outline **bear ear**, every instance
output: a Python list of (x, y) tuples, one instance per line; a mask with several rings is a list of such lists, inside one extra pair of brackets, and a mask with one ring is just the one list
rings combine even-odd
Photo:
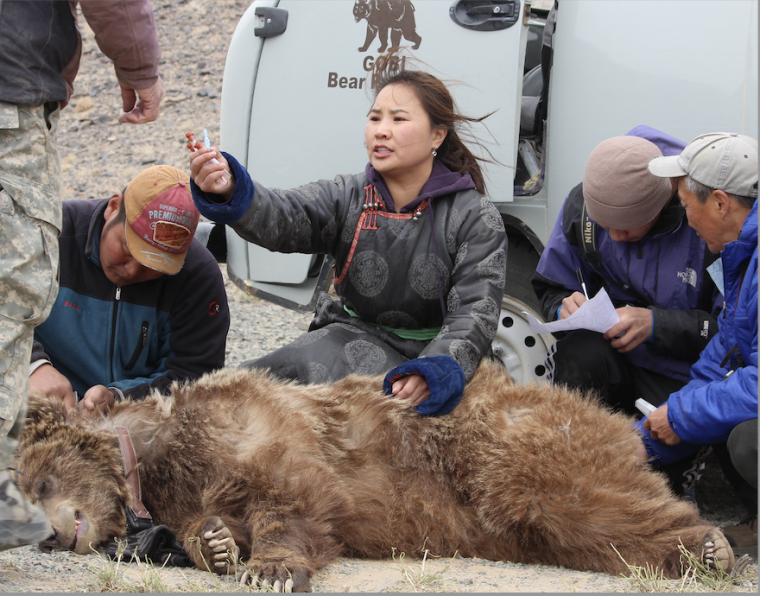
[(53, 422), (63, 422), (66, 418), (65, 408), (62, 399), (39, 392), (30, 392), (27, 407), (27, 423), (36, 424), (44, 421)]
[(29, 396), (25, 423), (19, 441), (19, 448), (41, 441), (52, 433), (55, 428), (65, 423), (66, 415), (63, 401), (56, 397), (51, 397), (39, 392), (31, 392)]

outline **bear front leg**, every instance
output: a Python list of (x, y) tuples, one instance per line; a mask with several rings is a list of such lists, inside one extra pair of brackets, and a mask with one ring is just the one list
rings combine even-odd
[(389, 28), (381, 26), (378, 28), (378, 32), (379, 40), (381, 44), (377, 51), (381, 53), (385, 52), (387, 48)]
[[(312, 576), (337, 557), (340, 552), (340, 546), (334, 535), (332, 512), (316, 510), (315, 503), (306, 504), (305, 499), (287, 500), (272, 499), (255, 503), (246, 517), (250, 521), (251, 553), (246, 563), (247, 576), (245, 580), (253, 583), (274, 586), (280, 585), (280, 589), (290, 588), (295, 592), (310, 591), (310, 581)], [(329, 503), (333, 506), (340, 502), (341, 495), (330, 493)]]
[(377, 29), (368, 24), (366, 32), (365, 40), (364, 44), (357, 49), (361, 52), (365, 52), (368, 49), (370, 44), (375, 38), (377, 34)]
[(211, 516), (206, 518), (199, 520), (188, 528), (183, 545), (197, 567), (202, 570), (212, 571), (221, 575), (229, 575), (234, 574), (240, 557), (240, 550), (230, 529), (220, 517)]

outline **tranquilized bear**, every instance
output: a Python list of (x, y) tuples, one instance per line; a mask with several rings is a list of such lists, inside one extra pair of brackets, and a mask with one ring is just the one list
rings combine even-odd
[(134, 505), (114, 428), (128, 428), (138, 463), (142, 500), (156, 523), (171, 527), (201, 570), (210, 565), (219, 573), (230, 573), (229, 553), (238, 549), (250, 577), (308, 591), (312, 575), (339, 556), (386, 558), (394, 548), (415, 556), (427, 548), (432, 554), (546, 564), (618, 574), (626, 571), (625, 563), (658, 566), (671, 578), (681, 573), (679, 542), (709, 564), (731, 569), (735, 559), (722, 532), (699, 518), (696, 507), (673, 496), (665, 479), (634, 454), (640, 441), (626, 416), (608, 412), (588, 398), (555, 387), (512, 385), (502, 367), (484, 361), (469, 384), (459, 405), (445, 417), (422, 417), (406, 402), (382, 394), (382, 377), (351, 376), (330, 385), (298, 386), (257, 371), (224, 369), (185, 386), (175, 384), (169, 397), (154, 395), (142, 402), (117, 404), (106, 419), (66, 419), (60, 401), (31, 395), (27, 422), (19, 443), (19, 463), (28, 496), (47, 511), (56, 534), (45, 544), (81, 553), (125, 532), (125, 503)]

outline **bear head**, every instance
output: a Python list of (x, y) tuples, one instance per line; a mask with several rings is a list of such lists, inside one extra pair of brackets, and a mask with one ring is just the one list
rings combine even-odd
[(88, 554), (99, 545), (126, 534), (125, 505), (131, 501), (130, 487), (124, 476), (123, 461), (116, 436), (110, 432), (89, 427), (88, 421), (81, 419), (74, 410), (67, 416), (62, 400), (35, 393), (29, 395), (27, 419), (19, 440), (17, 467), (20, 475), (19, 486), (30, 501), (45, 511), (53, 529), (53, 536), (39, 544), (43, 550), (70, 550), (80, 554)]

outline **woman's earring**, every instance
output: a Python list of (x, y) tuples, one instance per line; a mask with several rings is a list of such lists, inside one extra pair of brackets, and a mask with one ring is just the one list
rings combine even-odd
[(432, 152), (433, 157), (436, 157), (437, 156), (437, 152), (435, 148)]

